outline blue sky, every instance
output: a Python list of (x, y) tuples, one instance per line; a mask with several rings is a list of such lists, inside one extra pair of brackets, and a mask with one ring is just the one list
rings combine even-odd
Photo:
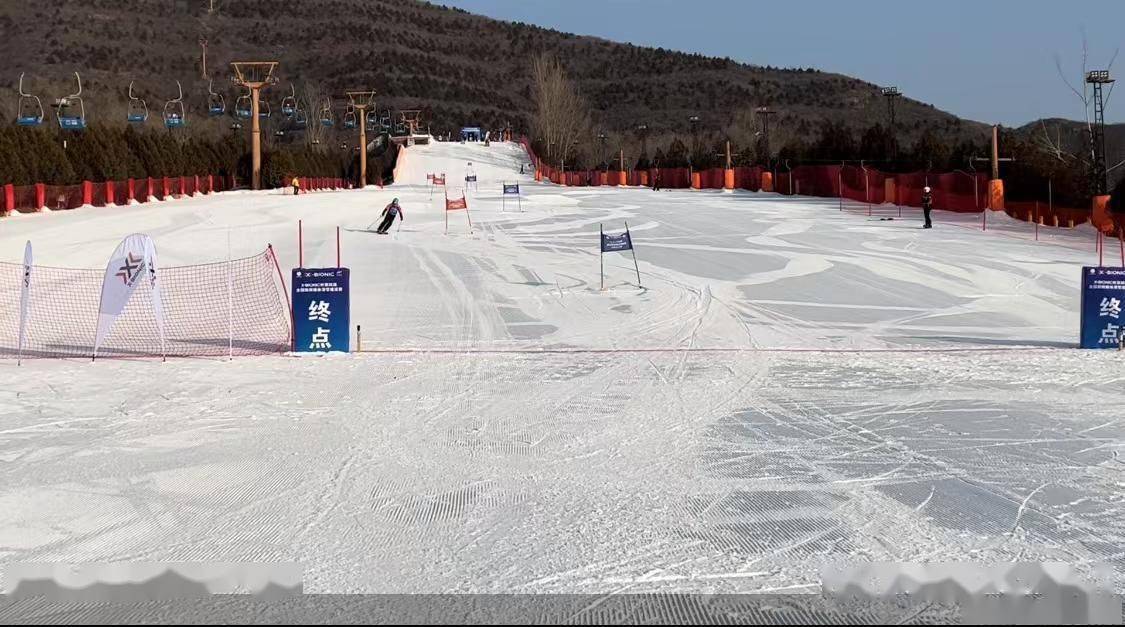
[[(1053, 57), (1057, 53), (1077, 87), (1080, 79), (1083, 28), (1089, 45), (1091, 67), (1104, 67), (1125, 38), (1125, 0), (929, 0), (775, 0), (768, 2), (746, 0), (434, 0), (475, 13), (619, 41), (729, 57), (741, 62), (788, 67), (809, 67), (845, 74), (882, 85), (897, 85), (907, 95), (969, 119), (1015, 125), (1042, 117), (1083, 118), (1081, 103), (1059, 78)], [(1125, 99), (1113, 98), (1107, 108), (1107, 122), (1125, 122)], [(1112, 68), (1125, 80), (1125, 51)]]

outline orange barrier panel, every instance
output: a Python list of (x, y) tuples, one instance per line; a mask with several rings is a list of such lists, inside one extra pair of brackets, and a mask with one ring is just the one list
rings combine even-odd
[(1005, 208), (1005, 198), (1003, 181), (1000, 179), (994, 179), (989, 181), (988, 192), (988, 208), (994, 211), (1003, 211)]
[(1109, 204), (1110, 196), (1106, 195), (1099, 195), (1092, 198), (1092, 211), (1091, 220), (1093, 225), (1101, 232), (1107, 234), (1114, 233), (1116, 226), (1113, 219), (1109, 212)]
[(724, 169), (724, 182), (723, 187), (727, 190), (734, 190), (735, 175), (733, 169)]
[(774, 192), (773, 177), (771, 172), (766, 171), (761, 173), (761, 184), (760, 189), (764, 192)]

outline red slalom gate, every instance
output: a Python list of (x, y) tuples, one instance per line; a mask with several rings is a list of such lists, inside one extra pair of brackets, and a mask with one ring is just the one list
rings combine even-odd
[(463, 191), (461, 198), (449, 198), (447, 190), (445, 196), (445, 234), (448, 234), (448, 216), (450, 211), (464, 210), (468, 221), (470, 234), (472, 233), (472, 228), (471, 217), (469, 213), (468, 203)]

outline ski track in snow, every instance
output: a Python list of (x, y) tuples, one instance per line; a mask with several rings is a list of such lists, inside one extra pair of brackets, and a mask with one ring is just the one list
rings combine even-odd
[[(228, 230), (237, 258), (274, 244), (285, 270), (297, 263), (296, 220), (304, 220), (306, 266), (333, 265), (335, 226), (341, 226), (343, 264), (353, 269), (352, 323), (363, 325), (363, 347), (381, 352), (336, 356), (154, 361), (0, 361), (0, 561), (299, 561), (305, 563), (305, 592), (815, 592), (819, 567), (843, 561), (1041, 560), (1113, 565), (1120, 591), (1125, 564), (1125, 474), (1119, 354), (1069, 351), (1076, 331), (1078, 266), (1094, 260), (1081, 232), (1041, 232), (1042, 243), (1032, 241), (1030, 225), (992, 215), (988, 233), (974, 232), (970, 218), (937, 213), (937, 229), (923, 233), (911, 209), (898, 221), (867, 220), (866, 209), (825, 200), (746, 193), (559, 188), (516, 173), (524, 154), (516, 146), (439, 144), (409, 148), (399, 183), (389, 188), (292, 196), (244, 192), (119, 208), (55, 212), (0, 221), (0, 257), (14, 261), (28, 238), (44, 265), (99, 267), (120, 238), (135, 231), (153, 234), (165, 265), (225, 260)], [(480, 188), (467, 191), (475, 232), (454, 212), (445, 236), (440, 190), (431, 195), (424, 174), (445, 172), (453, 184), (472, 160)], [(607, 290), (599, 290), (597, 225), (616, 232), (628, 220), (634, 236), (644, 288), (636, 287), (631, 256), (606, 255)], [(392, 196), (401, 198), (407, 221), (389, 238), (365, 230)], [(501, 211), (500, 182), (521, 182), (524, 212)]]

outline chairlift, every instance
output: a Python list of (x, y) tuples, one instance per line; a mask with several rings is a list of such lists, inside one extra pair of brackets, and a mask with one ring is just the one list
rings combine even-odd
[(297, 101), (295, 95), (295, 86), (291, 84), (291, 95), (283, 98), (282, 105), (282, 113), (287, 117), (293, 117), (297, 109)]
[(19, 94), (20, 98), (18, 103), (17, 120), (17, 124), (21, 126), (38, 126), (42, 124), (44, 117), (44, 111), (40, 99), (36, 96), (29, 94), (24, 91), (22, 86), (24, 75), (22, 72), (19, 81)]
[(344, 128), (353, 129), (357, 127), (357, 118), (354, 106), (349, 104), (344, 116)]
[(294, 114), (294, 119), (293, 119), (296, 129), (304, 129), (307, 125), (307, 115), (298, 103), (298, 105)]
[(163, 117), (165, 125), (168, 129), (181, 128), (186, 125), (185, 111), (183, 103), (182, 85), (177, 81), (178, 92), (178, 97), (167, 102), (164, 109)]
[(334, 126), (334, 120), (331, 109), (331, 103), (330, 99), (326, 98), (320, 111), (320, 122), (322, 126), (330, 128), (330, 127)]
[(57, 100), (56, 105), (56, 117), (61, 129), (68, 130), (83, 130), (87, 127), (83, 100), (81, 96), (82, 89), (80, 75), (74, 71), (78, 88), (77, 92)]
[(271, 118), (271, 107), (268, 100), (263, 98), (259, 97), (259, 118)]
[(252, 117), (252, 110), (251, 93), (249, 88), (247, 88), (247, 93), (238, 97), (236, 101), (235, 110), (235, 115), (240, 118), (248, 119)]
[(127, 114), (127, 122), (136, 124), (143, 123), (147, 121), (149, 113), (145, 100), (135, 96), (133, 92), (133, 80), (129, 85), (128, 95), (129, 99)]
[(214, 92), (212, 88), (213, 80), (209, 80), (208, 95), (208, 114), (211, 116), (219, 116), (225, 114), (225, 99), (223, 94)]
[(377, 130), (379, 122), (379, 118), (378, 113), (374, 111), (369, 111), (366, 116), (366, 125), (368, 131), (373, 131)]

